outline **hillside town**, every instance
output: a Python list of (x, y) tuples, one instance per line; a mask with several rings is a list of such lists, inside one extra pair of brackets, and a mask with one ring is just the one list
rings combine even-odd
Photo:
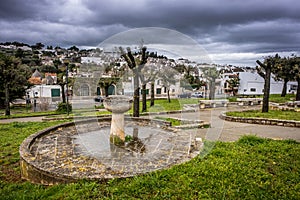
[[(92, 98), (99, 101), (104, 96), (114, 94), (133, 95), (134, 91), (133, 80), (133, 75), (130, 71), (125, 60), (121, 57), (116, 57), (113, 52), (105, 52), (102, 48), (87, 49), (80, 49), (75, 46), (67, 48), (47, 46), (41, 43), (31, 45), (15, 42), (13, 43), (2, 43), (0, 46), (0, 52), (7, 55), (12, 55), (21, 59), (22, 63), (29, 66), (32, 72), (31, 76), (28, 80), (31, 86), (27, 89), (23, 100), (29, 103), (34, 103), (38, 105), (41, 110), (55, 108), (58, 102), (65, 101), (66, 96), (70, 101), (75, 97), (85, 98)], [(155, 98), (169, 97), (170, 98), (218, 98), (238, 95), (247, 96), (263, 95), (264, 81), (255, 68), (202, 63), (197, 63), (184, 58), (174, 59), (161, 55), (157, 55), (157, 52), (148, 52), (148, 59), (142, 72), (144, 80), (139, 80), (144, 87), (147, 98), (149, 98), (151, 88), (154, 92)], [(283, 86), (283, 81), (272, 76), (270, 94), (281, 94)], [(286, 93), (295, 93), (297, 88), (297, 81), (288, 81), (286, 89)], [(217, 72), (211, 85), (211, 78), (206, 75), (207, 71), (213, 69)], [(139, 52), (135, 51), (135, 56), (139, 57)], [(160, 76), (164, 74), (167, 76)]]
[(164, 1), (142, 0), (135, 1), (63, 0), (0, 0), (0, 200), (29, 199), (150, 199), (266, 199), (297, 200), (300, 196), (300, 0), (266, 1), (260, 0), (246, 1), (214, 0)]

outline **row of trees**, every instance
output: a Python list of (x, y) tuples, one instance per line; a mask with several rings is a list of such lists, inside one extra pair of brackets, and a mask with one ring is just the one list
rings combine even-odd
[(264, 88), (264, 92), (262, 112), (268, 112), (269, 105), (270, 83), (271, 75), (273, 74), (275, 79), (278, 80), (282, 80), (284, 83), (281, 95), (283, 98), (286, 94), (288, 81), (297, 81), (298, 85), (296, 95), (296, 101), (300, 101), (300, 57), (293, 55), (290, 57), (284, 57), (282, 58), (277, 54), (274, 56), (270, 56), (264, 59), (264, 61), (262, 62), (258, 60), (256, 61), (259, 66), (256, 67), (258, 73), (263, 77), (265, 81)]
[[(133, 100), (134, 98), (133, 113), (133, 117), (139, 117), (139, 109), (140, 91), (142, 95), (142, 112), (147, 111), (146, 102), (146, 87), (147, 83), (151, 83), (150, 93), (151, 101), (150, 106), (154, 106), (154, 81), (158, 79), (161, 80), (162, 86), (166, 88), (167, 95), (169, 103), (171, 102), (170, 95), (170, 91), (171, 85), (175, 85), (176, 82), (179, 81), (179, 77), (182, 77), (181, 83), (181, 87), (191, 89), (198, 89), (203, 86), (210, 88), (209, 99), (214, 99), (215, 87), (215, 83), (216, 79), (220, 77), (220, 71), (217, 70), (216, 67), (207, 67), (202, 69), (203, 73), (203, 77), (207, 81), (200, 80), (198, 68), (190, 65), (184, 65), (180, 64), (173, 66), (163, 62), (163, 58), (160, 63), (152, 64), (151, 66), (147, 65), (147, 60), (150, 55), (145, 46), (144, 45), (138, 53), (132, 53), (131, 49), (127, 47), (126, 52), (123, 48), (119, 48), (121, 56), (126, 62), (128, 67), (132, 72), (134, 80), (134, 93)], [(140, 90), (140, 85), (140, 82), (142, 87)]]

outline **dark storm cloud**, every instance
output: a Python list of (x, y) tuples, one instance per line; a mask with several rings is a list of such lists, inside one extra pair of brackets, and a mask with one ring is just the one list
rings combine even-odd
[(218, 55), (239, 53), (259, 55), (271, 52), (298, 52), (300, 43), (300, 19), (299, 4), (297, 0), (275, 0), (271, 1), (257, 0), (242, 1), (220, 0), (189, 0), (183, 1), (167, 0), (113, 0), (109, 1), (89, 0), (16, 0), (1, 0), (0, 5), (0, 42), (19, 40), (30, 43), (43, 42), (48, 44), (66, 46), (70, 45), (89, 46), (94, 46), (115, 33), (133, 28), (154, 26), (173, 29), (181, 32), (195, 39), (219, 60)]

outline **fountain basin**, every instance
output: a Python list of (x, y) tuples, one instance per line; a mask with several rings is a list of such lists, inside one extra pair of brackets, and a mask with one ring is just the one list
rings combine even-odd
[[(142, 151), (126, 148), (121, 148), (109, 142), (110, 117), (97, 119), (100, 128), (94, 128), (89, 125), (96, 119), (86, 120), (76, 122), (76, 127), (74, 122), (66, 123), (46, 129), (30, 136), (20, 145), (20, 156), (21, 172), (22, 178), (38, 184), (49, 185), (64, 183), (75, 182), (82, 179), (91, 180), (105, 180), (115, 178), (129, 177), (161, 169), (168, 168), (173, 165), (187, 161), (196, 155), (191, 151), (191, 135), (184, 132), (180, 132), (169, 127), (169, 124), (158, 120), (152, 120), (140, 118), (125, 118), (126, 124), (125, 128), (126, 133), (134, 137), (136, 128), (138, 128), (139, 139), (142, 145), (137, 147)], [(78, 126), (86, 130), (88, 130), (84, 133), (78, 133)]]
[(123, 95), (111, 95), (113, 96), (106, 97), (103, 102), (104, 107), (109, 111), (113, 113), (124, 113), (131, 109), (132, 105), (132, 99)]

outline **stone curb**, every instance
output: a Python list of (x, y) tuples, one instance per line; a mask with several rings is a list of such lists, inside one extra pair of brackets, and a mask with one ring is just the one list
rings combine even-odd
[(300, 128), (300, 121), (288, 120), (271, 119), (263, 118), (250, 118), (236, 117), (228, 116), (227, 117), (226, 112), (222, 112), (220, 116), (219, 117), (224, 120), (234, 122), (246, 123), (255, 124), (267, 125), (280, 126), (291, 127)]

